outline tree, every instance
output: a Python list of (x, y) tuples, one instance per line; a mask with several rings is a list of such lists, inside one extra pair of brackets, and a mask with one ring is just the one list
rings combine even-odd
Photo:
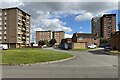
[(40, 46), (41, 46), (45, 45), (45, 41), (41, 40), (38, 42), (39, 47)]
[(62, 39), (60, 44), (67, 43), (67, 40), (66, 39)]
[(31, 46), (33, 49), (33, 46), (34, 42), (31, 42)]
[(57, 41), (55, 39), (51, 39), (49, 42), (50, 46), (53, 46)]
[(48, 40), (44, 40), (45, 45), (49, 46), (49, 44)]
[(43, 46), (44, 45), (49, 46), (49, 44), (48, 40), (40, 40), (38, 43), (39, 46)]
[(101, 38), (100, 41), (101, 46), (102, 45), (109, 44), (109, 40), (107, 39)]

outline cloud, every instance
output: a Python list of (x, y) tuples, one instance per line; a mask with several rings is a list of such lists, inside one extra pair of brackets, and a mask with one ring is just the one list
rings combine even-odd
[[(75, 18), (75, 20), (79, 21), (80, 20), (90, 20), (92, 16), (101, 15), (103, 15), (101, 14), (112, 10), (116, 10), (118, 7), (118, 3), (116, 2), (88, 2), (90, 1), (86, 2), (21, 2), (21, 0), (7, 0), (10, 2), (3, 2), (2, 4), (2, 8), (11, 7), (18, 7), (29, 13), (31, 16), (31, 35), (35, 36), (35, 31), (38, 30), (62, 30), (66, 32), (70, 32), (73, 30), (69, 27), (71, 26), (67, 26), (67, 23), (63, 21), (60, 20), (61, 17), (65, 17), (69, 15), (78, 15)], [(69, 36), (69, 34), (67, 35), (66, 33), (66, 36)]]
[(82, 27), (81, 25), (80, 29), (84, 28)]
[(86, 33), (83, 31), (78, 31), (80, 32), (76, 32), (79, 33)]
[(52, 19), (43, 19), (40, 21), (40, 25), (36, 26), (42, 29), (43, 30), (53, 30), (56, 31), (54, 30), (59, 31), (71, 32), (73, 30), (69, 27), (65, 26), (66, 24), (67, 23), (63, 22), (56, 18)]
[(93, 14), (89, 13), (84, 13), (86, 14), (79, 15), (75, 17), (75, 20), (78, 21), (91, 20), (93, 16)]
[(72, 38), (73, 35), (71, 34), (65, 34), (65, 38)]
[(73, 30), (71, 28), (66, 26), (66, 22), (60, 21), (59, 19), (56, 18), (52, 19), (42, 19), (35, 23), (39, 23), (37, 24), (31, 24), (31, 34), (33, 34), (34, 35), (36, 31), (44, 31), (48, 30), (61, 31), (70, 32)]

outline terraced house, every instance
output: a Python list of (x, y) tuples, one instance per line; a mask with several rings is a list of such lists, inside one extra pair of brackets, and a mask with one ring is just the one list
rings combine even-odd
[(1, 29), (1, 37), (2, 35), (1, 39), (1, 43), (3, 44), (7, 44), (9, 48), (21, 48), (27, 46), (31, 45), (30, 44), (30, 15), (24, 11), (16, 7), (12, 8), (10, 8), (2, 9), (2, 25), (0, 29)]

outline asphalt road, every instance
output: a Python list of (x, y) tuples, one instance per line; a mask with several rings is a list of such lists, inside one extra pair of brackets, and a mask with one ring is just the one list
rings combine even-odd
[[(116, 56), (108, 55), (104, 54), (104, 51), (102, 50), (97, 50), (93, 51), (70, 51), (69, 53), (74, 55), (77, 57), (71, 60), (58, 63), (48, 64), (35, 64), (28, 66), (27, 65), (21, 66), (2, 66), (2, 77), (5, 78), (117, 78), (118, 76), (118, 57)], [(58, 50), (58, 51), (62, 51), (61, 50)], [(65, 51), (66, 50), (62, 50), (63, 51)], [(67, 50), (66, 52), (68, 52)]]

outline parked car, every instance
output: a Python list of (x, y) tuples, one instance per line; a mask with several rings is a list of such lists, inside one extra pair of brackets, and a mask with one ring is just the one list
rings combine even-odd
[(3, 50), (3, 46), (0, 46), (0, 50)]
[(96, 48), (98, 47), (94, 44), (89, 44), (91, 45), (87, 45), (89, 46), (87, 47), (93, 49), (91, 48)]
[(104, 50), (108, 51), (106, 50), (112, 50), (112, 49), (111, 45), (107, 44), (108, 45), (104, 45)]
[(7, 50), (8, 49), (8, 45), (6, 44), (0, 44), (0, 49)]

